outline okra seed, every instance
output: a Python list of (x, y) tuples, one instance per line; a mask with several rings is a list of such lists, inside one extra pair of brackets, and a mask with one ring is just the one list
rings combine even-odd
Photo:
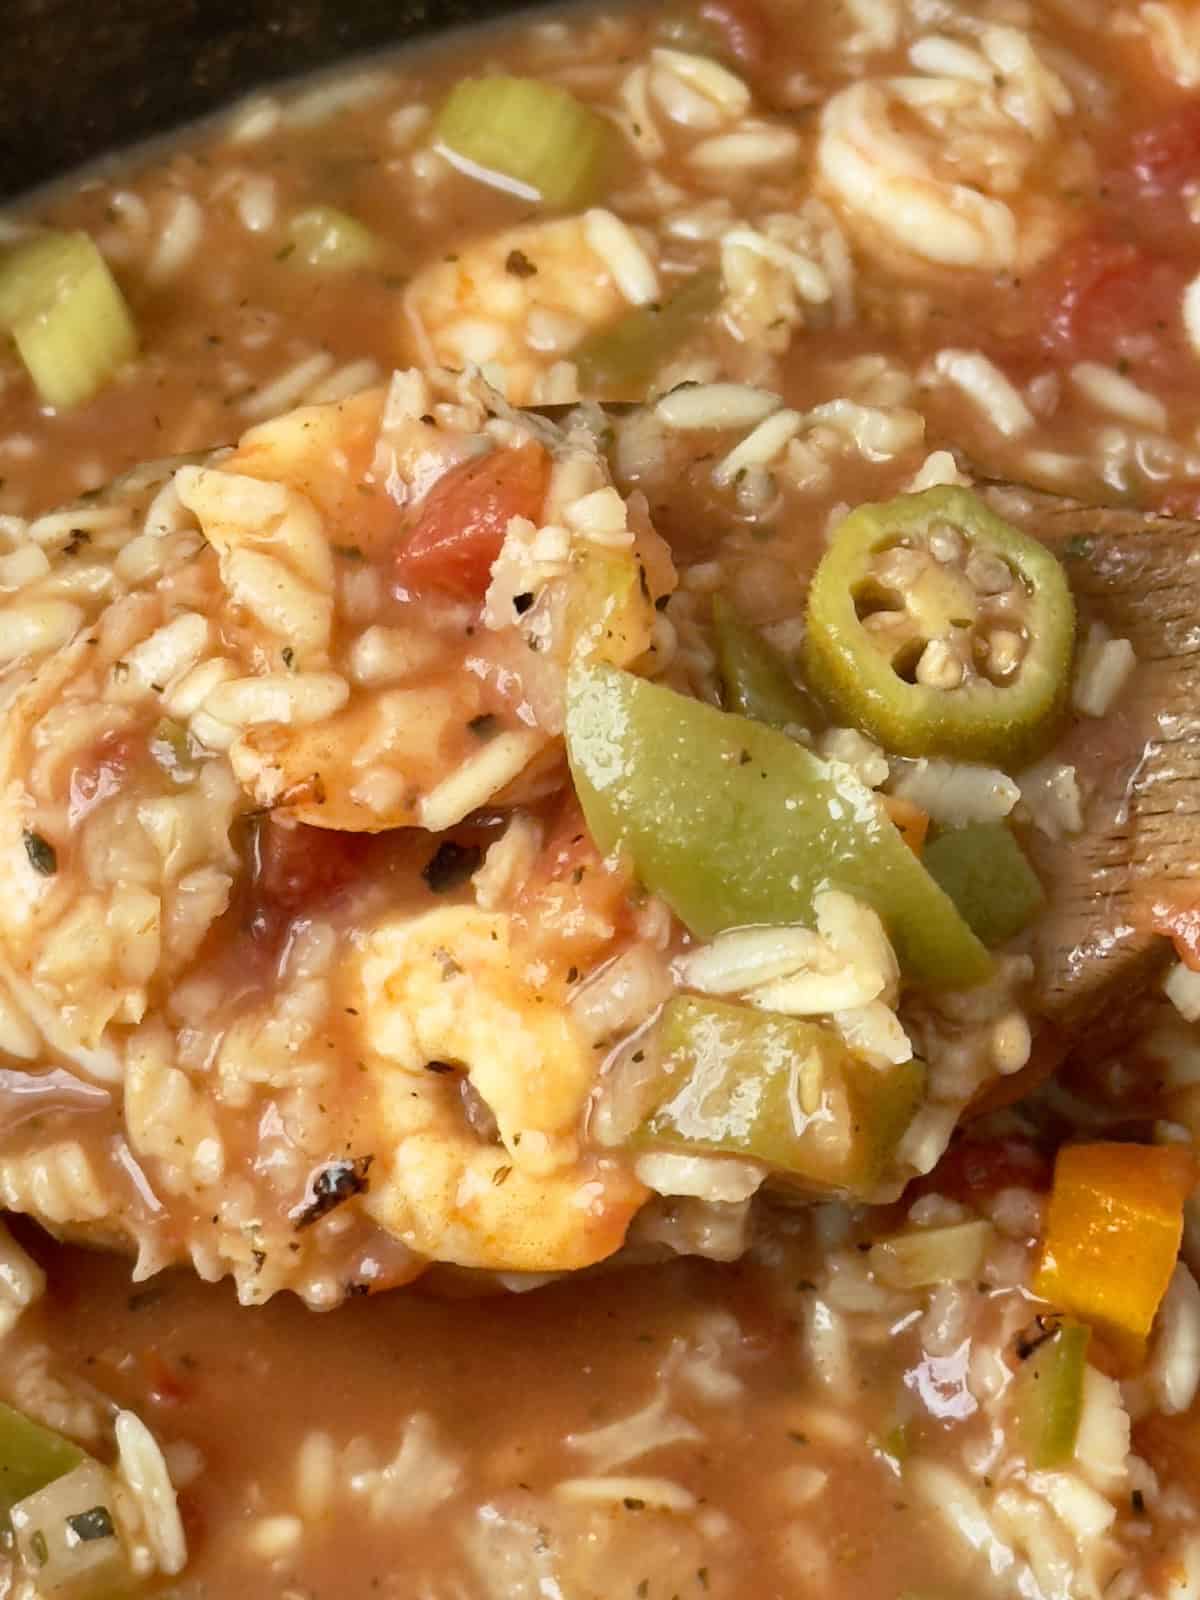
[(949, 643), (942, 639), (934, 639), (927, 644), (921, 655), (916, 668), (916, 681), (923, 686), (948, 690), (956, 688), (962, 683), (964, 675), (964, 664)]

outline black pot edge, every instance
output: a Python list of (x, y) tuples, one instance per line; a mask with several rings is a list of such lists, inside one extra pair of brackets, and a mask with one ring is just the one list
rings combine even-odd
[(0, 0), (0, 197), (15, 197), (75, 168), (203, 116), (260, 86), (332, 65), (348, 57), (428, 37), (442, 30), (528, 8), (526, 0), (302, 0)]

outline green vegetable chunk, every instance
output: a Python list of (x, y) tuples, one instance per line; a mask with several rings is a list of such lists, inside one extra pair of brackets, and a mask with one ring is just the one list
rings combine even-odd
[(497, 182), (553, 207), (572, 208), (587, 204), (599, 195), (614, 161), (617, 137), (611, 123), (563, 89), (538, 80), (498, 74), (458, 82), (444, 103), (434, 124), (434, 140), (473, 175)]
[(70, 409), (92, 398), (137, 352), (137, 334), (126, 302), (97, 246), (85, 233), (46, 232), (16, 246), (0, 257), (0, 329), (9, 332), (43, 402), (58, 409)]
[(667, 1002), (656, 1039), (661, 1071), (658, 1102), (632, 1140), (637, 1145), (681, 1152), (737, 1155), (763, 1162), (778, 1177), (808, 1188), (864, 1193), (877, 1181), (922, 1098), (924, 1066), (917, 1060), (878, 1069), (853, 1053), (832, 1030), (810, 1022), (720, 1001), (681, 995)]
[(813, 894), (823, 887), (840, 887), (870, 903), (882, 918), (905, 970), (916, 980), (946, 987), (982, 982), (993, 970), (989, 955), (892, 825), (878, 797), (842, 766), (828, 763), (776, 731), (599, 663), (574, 669), (569, 680), (565, 733), (573, 777), (590, 831), (603, 851), (625, 848), (642, 883), (669, 903), (692, 933), (703, 939), (738, 925), (811, 923)]
[(370, 229), (351, 215), (334, 207), (318, 205), (296, 213), (288, 222), (288, 235), (295, 248), (294, 255), (310, 266), (324, 270), (348, 270), (369, 264), (378, 252), (378, 241)]
[(799, 727), (812, 728), (813, 708), (788, 671), (783, 659), (760, 634), (741, 619), (727, 600), (718, 595), (713, 601), (713, 619), (716, 648), (726, 708), (740, 715), (776, 728)]
[(1064, 1320), (1026, 1359), (1017, 1376), (1015, 1392), (1021, 1436), (1031, 1466), (1036, 1470), (1050, 1470), (1067, 1465), (1073, 1454), (1083, 1407), (1084, 1387), (1090, 1329), (1082, 1324)]
[(804, 664), (807, 679), (838, 717), (874, 735), (889, 751), (912, 756), (944, 756), (1014, 765), (1033, 759), (1052, 736), (1068, 692), (1075, 629), (1074, 606), (1064, 570), (1047, 548), (1003, 522), (974, 493), (944, 486), (882, 504), (862, 505), (842, 522), (814, 575), (808, 601)]
[(971, 1280), (978, 1275), (994, 1231), (989, 1221), (976, 1220), (942, 1227), (913, 1229), (876, 1242), (871, 1248), (868, 1258), (871, 1269), (885, 1283), (893, 1287), (907, 1289)]
[(1029, 925), (1046, 899), (1040, 881), (1006, 823), (976, 823), (939, 833), (925, 848), (922, 862), (984, 944), (991, 946), (999, 945)]
[(699, 332), (721, 301), (720, 275), (714, 270), (703, 270), (692, 275), (664, 302), (632, 309), (617, 321), (587, 336), (570, 354), (577, 370), (581, 393), (586, 397), (611, 402), (644, 401), (659, 368)]
[(84, 1461), (84, 1453), (63, 1436), (31, 1420), (13, 1408), (0, 1402), (0, 1518), (7, 1514), (15, 1503), (40, 1490)]

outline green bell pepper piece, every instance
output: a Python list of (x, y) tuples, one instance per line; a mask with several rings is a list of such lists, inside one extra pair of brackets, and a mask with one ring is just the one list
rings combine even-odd
[(725, 707), (738, 714), (780, 729), (795, 726), (811, 729), (813, 722), (813, 708), (788, 671), (782, 657), (757, 631), (742, 620), (727, 600), (717, 595), (713, 602), (713, 629)]
[(869, 902), (882, 918), (904, 970), (915, 980), (944, 988), (983, 982), (992, 972), (991, 957), (895, 829), (878, 798), (842, 764), (826, 762), (783, 734), (599, 663), (575, 668), (569, 676), (565, 733), (572, 774), (590, 831), (603, 852), (624, 848), (645, 888), (663, 897), (694, 935), (706, 939), (727, 928), (750, 924), (811, 923), (813, 894), (824, 887), (839, 887)]
[(661, 303), (634, 308), (613, 323), (587, 336), (570, 354), (576, 368), (580, 390), (583, 397), (611, 402), (637, 402), (645, 399), (660, 366), (698, 332), (720, 303), (721, 289), (719, 273), (705, 269), (686, 279), (674, 293)]
[(1090, 1329), (1084, 1324), (1065, 1321), (1027, 1357), (1016, 1379), (1016, 1402), (1021, 1435), (1030, 1465), (1036, 1470), (1051, 1470), (1065, 1466), (1073, 1456), (1082, 1410)]
[[(862, 505), (842, 522), (814, 575), (808, 599), (804, 663), (807, 680), (840, 719), (871, 733), (887, 750), (911, 756), (939, 755), (1012, 766), (1027, 763), (1044, 749), (1066, 704), (1075, 634), (1074, 606), (1064, 569), (1047, 548), (1007, 524), (967, 489), (941, 487), (881, 504)], [(941, 686), (918, 680), (918, 665), (927, 644), (936, 639), (953, 643), (960, 653), (961, 680)], [(1008, 596), (1021, 602), (1016, 608), (1002, 605), (972, 578), (966, 557), (982, 557), (993, 570), (1008, 568)], [(989, 676), (989, 642), (999, 630), (1020, 635), (1022, 655), (1004, 677)], [(904, 584), (879, 575), (878, 561), (901, 548), (928, 559)], [(948, 530), (963, 540), (963, 560), (947, 562), (931, 555), (930, 537)]]
[(853, 1053), (832, 1030), (815, 1023), (707, 998), (677, 995), (665, 1007), (654, 1039), (660, 1068), (657, 1103), (632, 1138), (634, 1146), (682, 1153), (735, 1155), (764, 1163), (777, 1178), (811, 1189), (863, 1194), (877, 1182), (921, 1100), (926, 1075), (919, 1060), (878, 1069)]
[(922, 862), (984, 944), (990, 947), (1003, 943), (1029, 925), (1045, 900), (1043, 887), (1008, 825), (1002, 822), (973, 823), (940, 833), (925, 846)]
[(85, 1453), (62, 1435), (33, 1421), (12, 1407), (0, 1402), (0, 1518), (6, 1518), (12, 1506), (75, 1468), (85, 1460)]

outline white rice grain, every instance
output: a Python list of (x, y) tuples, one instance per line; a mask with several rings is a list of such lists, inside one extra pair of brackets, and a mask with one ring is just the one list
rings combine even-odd
[(345, 110), (362, 107), (386, 92), (392, 78), (385, 71), (364, 71), (349, 77), (339, 77), (321, 83), (288, 102), (283, 109), (283, 121), (290, 128), (312, 128), (327, 122), (336, 114)]
[(589, 1040), (596, 1042), (625, 1033), (643, 1022), (670, 997), (674, 987), (667, 964), (657, 952), (636, 943), (591, 976), (575, 990), (571, 1002), (572, 1014)]
[(544, 736), (532, 730), (511, 730), (497, 735), (421, 799), (417, 808), (421, 826), (433, 833), (440, 833), (483, 805), (518, 776), (544, 745)]
[(729, 117), (744, 116), (751, 106), (751, 93), (746, 84), (733, 73), (708, 56), (659, 47), (650, 52), (653, 66), (665, 69), (717, 106)]
[(306, 404), (333, 403), (344, 399), (378, 383), (382, 375), (378, 362), (368, 357), (346, 363), (320, 380), (304, 394), (303, 399)]
[(326, 720), (342, 708), (349, 698), (349, 687), (345, 679), (334, 673), (280, 673), (248, 678), (237, 678), (219, 683), (207, 697), (204, 708), (210, 716), (234, 729), (265, 723), (277, 723), (293, 726), (312, 725)]
[(1001, 771), (973, 764), (952, 762), (934, 758), (922, 758), (912, 761), (896, 762), (892, 794), (923, 809), (933, 820), (951, 826), (1000, 820), (1010, 814), (1021, 795), (1018, 785)]
[(477, 905), (492, 911), (507, 903), (520, 891), (532, 870), (542, 843), (542, 826), (537, 819), (523, 812), (514, 812), (504, 833), (489, 846), (482, 865), (472, 878)]
[(759, 230), (743, 225), (739, 225), (726, 231), (721, 239), (722, 250), (740, 248), (760, 257), (789, 274), (801, 298), (813, 304), (825, 304), (831, 297), (832, 292), (829, 280), (823, 269), (809, 257), (783, 244)]
[(274, 132), (280, 121), (282, 108), (274, 96), (255, 96), (235, 108), (227, 126), (226, 135), (230, 142), (237, 144), (248, 144), (257, 142)]
[(1005, 438), (1014, 438), (1034, 427), (1035, 419), (1019, 392), (998, 367), (981, 352), (948, 348), (938, 352), (932, 363), (935, 375), (959, 389)]
[(611, 211), (597, 208), (585, 213), (585, 237), (588, 245), (607, 266), (619, 290), (632, 305), (646, 305), (659, 296), (659, 278), (653, 263), (631, 228)]
[(909, 408), (868, 406), (846, 399), (839, 399), (816, 406), (805, 420), (812, 427), (831, 427), (846, 439), (865, 460), (875, 463), (886, 462), (921, 443), (925, 432), (925, 422), (920, 413)]
[(794, 926), (775, 928), (739, 928), (717, 935), (711, 942), (686, 953), (675, 962), (675, 970), (682, 983), (703, 993), (722, 995), (736, 993), (791, 974), (821, 959), (825, 952), (824, 942), (814, 930)]
[(782, 401), (778, 395), (752, 386), (726, 382), (686, 385), (670, 392), (657, 402), (654, 413), (669, 427), (680, 431), (713, 429), (751, 428), (780, 409)]
[(119, 1411), (114, 1429), (118, 1452), (118, 1470), (130, 1489), (141, 1513), (145, 1534), (161, 1571), (168, 1575), (178, 1574), (186, 1564), (187, 1546), (174, 1489), (159, 1445), (145, 1424), (131, 1411)]
[(559, 1482), (554, 1491), (556, 1497), (567, 1502), (590, 1505), (621, 1507), (632, 1512), (647, 1510), (686, 1514), (693, 1511), (697, 1504), (695, 1496), (681, 1486), (665, 1478), (630, 1476), (607, 1478), (603, 1477), (566, 1479)]
[(720, 460), (712, 472), (713, 482), (719, 487), (727, 487), (743, 472), (753, 466), (770, 464), (799, 431), (804, 419), (798, 411), (783, 409), (766, 418), (744, 439)]
[(645, 1455), (675, 1443), (697, 1443), (702, 1435), (693, 1423), (671, 1411), (669, 1399), (665, 1389), (660, 1388), (650, 1402), (637, 1411), (603, 1426), (565, 1436), (566, 1447), (584, 1457), (592, 1474), (605, 1474), (636, 1461)]
[(1168, 414), (1164, 403), (1113, 368), (1097, 362), (1080, 362), (1071, 368), (1071, 381), (1080, 393), (1099, 408), (1122, 419), (1158, 432), (1165, 432), (1168, 424)]
[(1200, 1288), (1185, 1264), (1179, 1262), (1158, 1313), (1154, 1343), (1148, 1368), (1147, 1375), (1162, 1412), (1168, 1415), (1179, 1415), (1189, 1409), (1200, 1386)]
[(704, 171), (726, 173), (738, 170), (751, 170), (774, 165), (794, 159), (800, 148), (799, 137), (793, 130), (779, 126), (747, 121), (736, 131), (707, 138), (693, 147), (688, 156), (689, 164)]
[(204, 227), (204, 217), (200, 205), (192, 195), (183, 192), (176, 196), (145, 270), (147, 281), (156, 286), (164, 284), (179, 273), (190, 261), (200, 243)]
[(246, 1535), (246, 1541), (252, 1553), (265, 1561), (274, 1561), (293, 1553), (301, 1542), (304, 1534), (304, 1522), (296, 1515), (281, 1514), (255, 1519), (249, 1524)]
[(1163, 983), (1163, 991), (1185, 1021), (1192, 1022), (1200, 1021), (1200, 972), (1194, 972), (1182, 962), (1176, 962), (1169, 971)]
[(243, 415), (256, 421), (276, 416), (298, 404), (307, 392), (331, 371), (335, 364), (334, 356), (329, 351), (320, 351), (302, 359), (264, 386), (254, 391), (240, 403), (239, 409)]
[(35, 1261), (23, 1250), (4, 1225), (0, 1222), (0, 1340), (4, 1339), (13, 1329), (24, 1310), (43, 1294), (46, 1286), (45, 1274)]
[(1048, 837), (1056, 840), (1081, 832), (1083, 827), (1082, 796), (1075, 767), (1058, 762), (1049, 757), (1018, 775), (1022, 805), (1028, 811), (1035, 826)]
[(1094, 622), (1089, 628), (1079, 655), (1072, 683), (1072, 705), (1077, 712), (1096, 718), (1105, 716), (1130, 679), (1136, 666), (1136, 657), (1130, 640), (1113, 638), (1104, 623)]
[(24, 658), (41, 656), (68, 643), (83, 622), (84, 612), (80, 607), (61, 600), (31, 600), (22, 604), (11, 605), (3, 612), (0, 630), (0, 665)]
[(640, 1181), (660, 1195), (673, 1196), (691, 1196), (714, 1202), (737, 1203), (748, 1199), (760, 1188), (767, 1171), (756, 1163), (723, 1157), (704, 1157), (665, 1153), (650, 1153), (638, 1157), (635, 1163), (636, 1174)]

